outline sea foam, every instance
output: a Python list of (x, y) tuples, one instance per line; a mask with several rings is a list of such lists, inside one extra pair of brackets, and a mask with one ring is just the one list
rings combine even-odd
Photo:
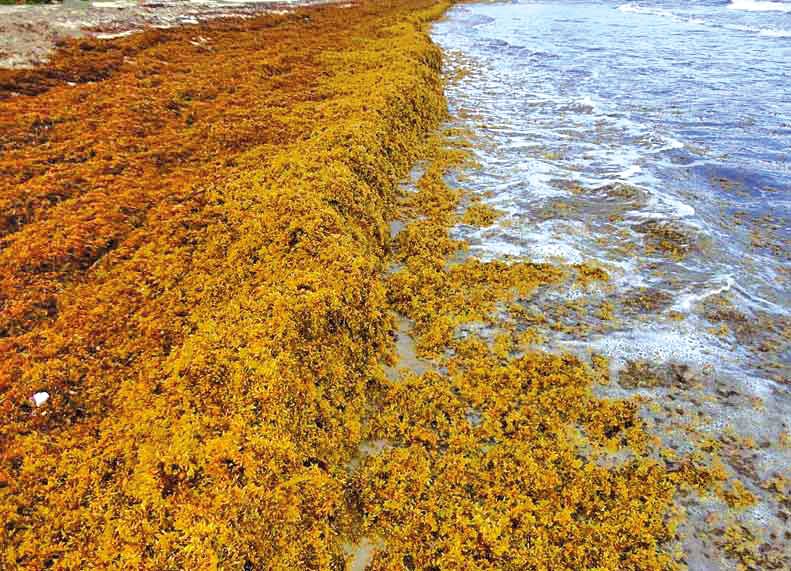
[(791, 4), (780, 2), (764, 0), (732, 0), (727, 9), (736, 10), (758, 12), (772, 11), (787, 12), (791, 12)]

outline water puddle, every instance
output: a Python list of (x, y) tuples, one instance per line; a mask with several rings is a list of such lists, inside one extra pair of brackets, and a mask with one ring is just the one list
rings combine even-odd
[(388, 366), (384, 368), (388, 379), (392, 382), (398, 382), (404, 374), (412, 373), (410, 374), (420, 375), (432, 369), (432, 365), (427, 361), (418, 357), (416, 351), (416, 344), (411, 334), (414, 324), (408, 319), (402, 316), (396, 316), (397, 326), (395, 343), (397, 355), (397, 362), (395, 366)]
[(357, 543), (353, 545), (349, 544), (344, 545), (344, 550), (348, 558), (346, 567), (346, 571), (363, 571), (367, 569), (373, 558), (374, 552), (381, 542), (372, 541), (370, 538), (364, 537)]

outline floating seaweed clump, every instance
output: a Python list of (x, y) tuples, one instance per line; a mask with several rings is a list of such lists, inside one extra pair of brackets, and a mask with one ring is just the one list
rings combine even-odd
[(393, 308), (414, 322), (413, 333), (419, 354), (434, 361), (434, 370), (404, 374), (384, 390), (365, 428), (367, 441), (385, 443), (366, 453), (353, 475), (350, 494), (361, 515), (356, 534), (374, 547), (368, 569), (617, 569), (666, 570), (683, 568), (682, 556), (671, 547), (680, 541), (677, 525), (682, 521), (676, 500), (680, 495), (717, 493), (737, 509), (749, 505), (750, 493), (737, 481), (722, 489), (729, 477), (715, 457), (695, 453), (680, 458), (662, 448), (646, 427), (636, 399), (609, 400), (594, 396), (594, 384), (608, 382), (607, 359), (594, 357), (590, 366), (571, 356), (536, 351), (529, 346), (540, 340), (530, 325), (548, 320), (530, 311), (530, 299), (540, 288), (567, 287), (569, 275), (576, 286), (605, 285), (610, 277), (604, 269), (585, 263), (572, 268), (518, 261), (481, 261), (465, 255), (465, 245), (449, 237), (450, 228), (465, 218), (463, 192), (447, 187), (445, 173), (462, 162), (456, 151), (435, 150), (423, 177), (403, 200), (404, 229), (395, 237), (392, 257), (396, 268), (389, 278), (389, 295)]
[(644, 236), (644, 245), (646, 252), (651, 253), (658, 252), (669, 256), (675, 259), (684, 259), (690, 252), (702, 247), (697, 237), (691, 229), (685, 228), (679, 224), (670, 222), (650, 220), (635, 226), (635, 230)]
[(465, 224), (484, 227), (492, 225), (500, 216), (501, 212), (491, 206), (481, 202), (473, 202), (466, 210), (463, 217), (463, 221)]

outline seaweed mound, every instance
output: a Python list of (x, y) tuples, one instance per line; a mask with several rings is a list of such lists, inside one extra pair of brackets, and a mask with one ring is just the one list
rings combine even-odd
[[(341, 535), (348, 518), (344, 493), (347, 461), (357, 447), (369, 389), (389, 352), (392, 322), (381, 277), (388, 218), (400, 178), (407, 172), (424, 138), (446, 113), (440, 78), (441, 54), (424, 33), (424, 23), (442, 13), (445, 4), (409, 0), (386, 5), (313, 8), (259, 20), (216, 23), (200, 28), (150, 34), (117, 42), (86, 42), (70, 46), (53, 65), (68, 67), (71, 57), (83, 82), (74, 87), (31, 71), (4, 77), (5, 85), (17, 80), (39, 96), (18, 96), (4, 102), (3, 209), (6, 219), (1, 253), (0, 427), (0, 542), (4, 567), (197, 569), (212, 568), (327, 568), (344, 564)], [(40, 409), (28, 403), (29, 395), (45, 390), (52, 396)], [(62, 104), (72, 97), (82, 102), (76, 109)], [(75, 117), (92, 109), (96, 116)]]

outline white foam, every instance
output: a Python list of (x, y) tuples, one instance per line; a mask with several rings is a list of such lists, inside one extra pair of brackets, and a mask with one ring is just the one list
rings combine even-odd
[(762, 29), (759, 33), (760, 36), (773, 37), (780, 37), (787, 38), (791, 37), (791, 30), (780, 30), (766, 29)]
[(761, 28), (738, 24), (726, 24), (724, 27), (731, 30), (748, 32), (752, 33), (756, 33), (760, 36), (771, 37), (791, 37), (791, 30), (782, 30), (767, 28)]
[(517, 182), (513, 182), (500, 185), (494, 189), (495, 194), (506, 197), (502, 193), (507, 192), (510, 197), (524, 197), (522, 189), (526, 186), (529, 198), (537, 200), (542, 199), (563, 196), (569, 193), (553, 186), (550, 181), (554, 178), (552, 168), (543, 160), (528, 158), (520, 169)]
[(770, 522), (774, 520), (775, 518), (769, 506), (764, 502), (756, 502), (756, 504), (746, 509), (742, 517), (749, 517), (756, 524), (763, 527), (768, 526)]
[(54, 25), (58, 27), (75, 30), (77, 30), (90, 25), (90, 22), (79, 20), (62, 20), (64, 21), (55, 22)]
[(665, 145), (651, 152), (655, 153), (667, 151), (680, 149), (685, 147), (685, 144), (669, 136), (664, 136), (663, 138), (666, 143)]
[(126, 31), (114, 33), (101, 33), (94, 36), (99, 39), (112, 39), (130, 36), (140, 30), (133, 30)]
[(588, 234), (585, 225), (579, 221), (563, 220), (548, 220), (538, 225), (537, 230), (522, 237), (527, 255), (533, 260), (538, 262), (559, 261), (573, 264), (582, 263), (588, 258), (572, 243), (574, 236), (585, 238)]
[(737, 31), (755, 32), (759, 32), (761, 30), (753, 26), (749, 26), (740, 24), (724, 24), (724, 28)]
[(695, 216), (696, 212), (694, 207), (679, 200), (670, 198), (668, 196), (667, 201), (670, 202), (674, 207), (674, 211), (677, 218), (689, 218)]
[(120, 9), (131, 8), (137, 6), (136, 2), (112, 1), (105, 1), (94, 1), (91, 5), (95, 8)]
[(761, 0), (732, 0), (727, 9), (734, 10), (760, 12), (772, 11), (787, 12), (791, 12), (791, 4), (781, 2)]
[(638, 165), (633, 165), (615, 175), (618, 177), (627, 180), (633, 177), (642, 171), (641, 167)]
[(574, 301), (580, 299), (585, 299), (589, 301), (595, 299), (604, 299), (608, 293), (600, 284), (593, 282), (584, 287), (573, 285), (566, 290), (560, 293), (558, 297), (571, 301)]
[[(606, 267), (610, 274), (610, 282), (618, 291), (625, 292), (631, 290), (637, 290), (651, 287), (652, 283), (644, 274), (640, 272), (639, 264), (636, 260), (632, 260), (625, 262), (620, 262), (609, 258), (606, 262)], [(618, 271), (613, 271), (613, 267), (617, 267)]]
[(659, 194), (652, 191), (649, 201), (644, 210), (635, 212), (631, 215), (636, 218), (653, 220), (674, 219), (680, 219), (691, 218), (695, 216), (696, 212), (694, 207), (682, 201), (667, 194)]
[(618, 10), (624, 13), (631, 13), (669, 17), (674, 17), (673, 13), (665, 10), (643, 6), (632, 3), (628, 3), (618, 7)]
[(719, 278), (723, 283), (718, 287), (711, 288), (700, 293), (686, 293), (679, 296), (678, 299), (671, 309), (677, 311), (687, 313), (691, 311), (693, 306), (707, 298), (730, 290), (736, 282), (730, 274)]
[(542, 262), (563, 261), (568, 263), (577, 264), (582, 263), (585, 259), (583, 255), (575, 248), (569, 244), (559, 241), (547, 242), (532, 245), (528, 247), (529, 255), (530, 259), (537, 262)]
[(748, 307), (757, 307), (767, 312), (779, 315), (788, 315), (791, 313), (788, 308), (777, 304), (760, 296), (753, 292), (750, 292), (741, 287), (738, 283), (734, 283), (734, 290), (738, 292)]
[(596, 113), (600, 112), (600, 105), (592, 99), (591, 95), (586, 95), (582, 97), (574, 100), (571, 103), (570, 108), (578, 112), (591, 113)]
[(471, 246), (472, 250), (493, 256), (501, 254), (524, 257), (536, 262), (561, 262), (574, 264), (581, 263), (590, 258), (574, 245), (574, 241), (585, 243), (591, 239), (584, 223), (578, 221), (554, 219), (545, 221), (535, 226), (529, 225), (529, 231), (519, 227), (505, 228), (497, 228), (498, 234), (491, 235), (491, 229), (486, 230), (486, 235), (477, 234), (482, 243)]
[[(679, 22), (694, 25), (721, 27), (720, 24), (710, 23), (705, 20), (691, 16), (683, 17), (669, 11), (630, 3), (619, 6), (618, 10), (624, 13), (630, 13), (674, 18)], [(791, 3), (759, 0), (732, 0), (727, 9), (754, 12), (791, 12)], [(721, 26), (727, 29), (756, 33), (761, 36), (782, 38), (791, 37), (791, 30), (763, 28), (738, 24), (723, 24)]]
[(739, 379), (739, 385), (748, 394), (759, 398), (766, 399), (772, 398), (772, 396), (776, 388), (774, 383), (766, 379), (745, 375)]
[(685, 328), (682, 324), (676, 324), (673, 329), (663, 328), (653, 325), (617, 333), (597, 339), (591, 345), (598, 352), (609, 357), (618, 364), (631, 360), (641, 360), (661, 364), (673, 362), (699, 366), (721, 364), (728, 354), (724, 351), (720, 350), (706, 334)]
[(478, 252), (483, 253), (485, 259), (502, 257), (505, 256), (511, 256), (518, 257), (523, 255), (524, 251), (519, 245), (500, 240), (487, 240), (486, 242), (478, 246), (471, 247), (471, 250)]

